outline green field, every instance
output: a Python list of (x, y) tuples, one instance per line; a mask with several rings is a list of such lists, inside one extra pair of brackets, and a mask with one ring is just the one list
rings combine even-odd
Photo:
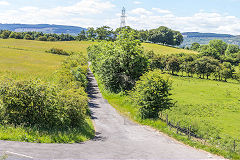
[(29, 77), (35, 78), (46, 79), (48, 80), (52, 78), (52, 76), (61, 63), (66, 57), (64, 56), (50, 54), (45, 52), (46, 51), (52, 48), (59, 48), (69, 52), (82, 52), (86, 55), (86, 49), (92, 42), (79, 42), (75, 41), (67, 42), (51, 42), (31, 41), (27, 40), (5, 39), (7, 40), (0, 39), (0, 76), (4, 75), (17, 78), (31, 78)]
[[(86, 49), (92, 42), (51, 42), (31, 41), (27, 40), (5, 39), (7, 40), (0, 39), (0, 79), (12, 78), (18, 80), (34, 80), (39, 79), (43, 81), (53, 83), (57, 83), (56, 71), (59, 69), (62, 63), (68, 56), (64, 56), (47, 53), (44, 51), (54, 48), (59, 48), (69, 52), (83, 52), (84, 55), (86, 55)], [(74, 130), (64, 130), (60, 131), (55, 129), (51, 130), (45, 130), (33, 128), (28, 128), (21, 126), (16, 127), (9, 125), (5, 125), (0, 127), (0, 139), (3, 140), (24, 141), (27, 142), (50, 143), (72, 143), (86, 141), (94, 136), (94, 128), (90, 119), (87, 117), (85, 126), (83, 126)]]
[[(192, 105), (196, 107), (201, 106), (208, 106), (208, 109), (205, 110), (205, 112), (209, 112), (211, 114), (205, 118), (209, 118), (211, 123), (220, 129), (221, 134), (231, 136), (237, 139), (240, 137), (240, 123), (237, 122), (240, 118), (240, 99), (238, 95), (240, 94), (240, 85), (237, 83), (233, 83), (219, 82), (210, 80), (206, 80), (191, 78), (176, 77), (172, 77), (173, 83), (172, 98), (177, 101), (178, 104), (183, 105)], [(200, 119), (201, 112), (195, 113), (193, 117), (189, 116), (192, 118), (196, 118), (197, 115)], [(189, 110), (193, 110), (190, 107)]]
[(149, 51), (153, 50), (151, 51), (154, 51), (155, 54), (163, 55), (176, 54), (182, 53), (191, 54), (197, 54), (197, 52), (189, 50), (175, 48), (166, 46), (164, 46), (156, 44), (146, 43), (141, 44), (143, 45), (145, 50)]

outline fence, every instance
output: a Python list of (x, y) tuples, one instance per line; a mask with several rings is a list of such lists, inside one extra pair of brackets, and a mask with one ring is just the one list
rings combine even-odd
[[(168, 115), (166, 113), (165, 117), (161, 112), (159, 116), (160, 120), (166, 123), (169, 128), (170, 126), (170, 130), (175, 129), (177, 134), (181, 134), (181, 133), (186, 135), (190, 139), (193, 137), (199, 140), (205, 145), (207, 143), (207, 139), (203, 139), (203, 136), (199, 135), (198, 135), (193, 131), (192, 130), (192, 126), (190, 125), (187, 127), (180, 127), (180, 122), (178, 122), (174, 124), (174, 122), (169, 121)], [(224, 150), (229, 150), (227, 151), (235, 152), (238, 154), (240, 154), (240, 140), (238, 139), (234, 139), (229, 136), (225, 136), (230, 138), (226, 140), (227, 139), (222, 140), (221, 137), (219, 141), (212, 138), (210, 138), (209, 142), (217, 148)], [(220, 141), (221, 140), (223, 141)]]

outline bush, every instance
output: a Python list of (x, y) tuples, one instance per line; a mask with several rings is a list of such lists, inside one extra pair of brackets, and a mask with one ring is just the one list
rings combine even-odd
[(47, 41), (47, 37), (45, 36), (41, 36), (37, 39), (40, 41)]
[(7, 80), (1, 84), (0, 89), (0, 95), (2, 103), (1, 110), (5, 112), (1, 118), (9, 124), (31, 126), (36, 126), (46, 128), (58, 127), (63, 126), (74, 127), (78, 126), (84, 122), (86, 114), (88, 102), (87, 96), (83, 88), (79, 87), (78, 89), (69, 89), (57, 90), (57, 86), (44, 83), (40, 81), (19, 81)]
[(28, 34), (27, 33), (24, 37), (24, 39), (29, 40), (33, 40), (32, 36)]
[(123, 30), (115, 42), (103, 42), (97, 45), (94, 45), (88, 48), (88, 55), (91, 62), (92, 62), (93, 70), (97, 73), (107, 89), (114, 92), (119, 92), (127, 90), (131, 90), (135, 84), (135, 81), (138, 80), (141, 75), (147, 70), (148, 64), (148, 60), (144, 54), (144, 50), (141, 46), (140, 41), (136, 40), (133, 33), (128, 33), (127, 31)]
[(140, 114), (142, 118), (158, 118), (158, 114), (159, 112), (169, 108), (173, 105), (169, 96), (172, 95), (168, 92), (171, 90), (171, 84), (169, 78), (164, 75), (161, 74), (163, 73), (159, 70), (155, 70), (147, 73), (140, 77), (140, 80), (136, 82), (136, 85), (131, 93), (134, 101), (140, 108), (139, 107)]
[(55, 37), (48, 37), (48, 41), (57, 41)]
[(46, 51), (46, 52), (54, 54), (62, 55), (66, 55), (69, 56), (70, 54), (62, 49), (54, 48), (49, 49), (51, 50)]
[(17, 125), (24, 124), (28, 126), (35, 125), (44, 125), (53, 126), (56, 122), (58, 106), (56, 98), (57, 97), (57, 93), (55, 89), (56, 87), (45, 84), (41, 84), (39, 81), (33, 82), (35, 81), (19, 81), (7, 80), (1, 84), (0, 89), (0, 94), (3, 104), (3, 105), (6, 110), (5, 115), (5, 119), (8, 123)]

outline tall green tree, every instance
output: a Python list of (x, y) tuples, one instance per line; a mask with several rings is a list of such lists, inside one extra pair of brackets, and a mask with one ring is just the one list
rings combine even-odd
[(138, 80), (141, 75), (147, 70), (148, 66), (148, 60), (144, 53), (143, 47), (141, 46), (140, 41), (135, 39), (133, 33), (123, 29), (118, 36), (116, 42), (103, 42), (99, 44), (88, 47), (88, 56), (92, 64), (94, 70), (100, 77), (106, 88), (114, 92), (118, 92), (127, 90), (131, 90), (135, 84), (136, 80)]
[(92, 27), (88, 28), (88, 29), (86, 33), (88, 40), (92, 40), (96, 38), (96, 32), (94, 28)]

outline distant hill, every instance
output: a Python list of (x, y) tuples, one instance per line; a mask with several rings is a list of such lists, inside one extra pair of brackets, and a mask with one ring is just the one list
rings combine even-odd
[(235, 37), (235, 36), (228, 34), (223, 34), (211, 33), (207, 33), (193, 32), (186, 32), (181, 34), (185, 37), (226, 37), (224, 38), (228, 37), (226, 38), (234, 37)]
[(42, 24), (1, 24), (0, 22), (0, 30), (7, 30), (19, 32), (35, 31), (37, 32), (50, 33), (63, 34), (61, 33), (75, 35), (79, 34), (82, 30), (86, 30), (85, 28), (73, 26), (58, 25)]
[(211, 33), (207, 33), (191, 32), (186, 32), (181, 34), (184, 36), (184, 40), (182, 44), (181, 43), (181, 47), (186, 46), (191, 46), (192, 43), (196, 42), (200, 44), (208, 44), (210, 40), (217, 39), (223, 40), (223, 41), (227, 43), (232, 44), (240, 45), (240, 36), (236, 36), (228, 34), (223, 34)]

